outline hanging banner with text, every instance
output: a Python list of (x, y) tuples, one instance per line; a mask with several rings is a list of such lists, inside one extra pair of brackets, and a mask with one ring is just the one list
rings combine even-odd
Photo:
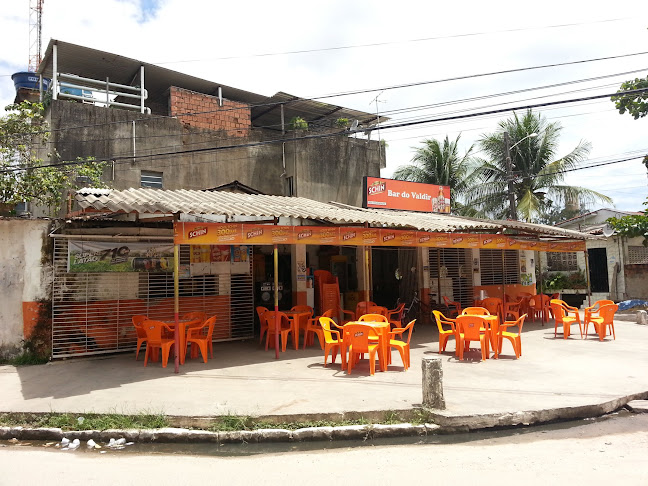
[(68, 272), (85, 272), (92, 273), (115, 272), (147, 272), (151, 273), (168, 272), (173, 272), (173, 264), (174, 256), (173, 245), (169, 243), (144, 243), (140, 242), (118, 243), (107, 241), (72, 241), (68, 242)]
[(522, 250), (533, 250), (549, 252), (572, 252), (585, 250), (585, 241), (551, 241), (527, 240), (501, 235), (479, 234), (437, 233), (409, 230), (399, 230), (383, 228), (309, 226), (286, 226), (230, 223), (199, 223), (179, 222), (174, 224), (174, 244), (197, 245), (220, 245), (226, 236), (229, 245), (248, 245), (298, 244), (344, 246), (368, 246), (458, 248), (476, 248)]
[(450, 213), (450, 186), (444, 186), (403, 181), (390, 179), (370, 177), (363, 177), (363, 208), (396, 209), (421, 212)]

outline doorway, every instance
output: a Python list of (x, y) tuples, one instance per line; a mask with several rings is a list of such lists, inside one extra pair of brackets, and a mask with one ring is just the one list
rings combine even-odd
[(606, 248), (592, 248), (588, 250), (588, 259), (590, 278), (590, 286), (592, 292), (609, 292), (609, 287), (607, 261), (607, 255)]

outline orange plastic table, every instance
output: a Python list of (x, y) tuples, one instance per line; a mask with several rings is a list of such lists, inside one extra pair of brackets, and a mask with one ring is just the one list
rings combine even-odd
[[(184, 365), (186, 354), (186, 339), (187, 329), (193, 326), (202, 324), (200, 319), (193, 319), (189, 320), (178, 320), (179, 327), (180, 353), (179, 351), (180, 363)], [(175, 330), (175, 320), (170, 321), (162, 321), (173, 330)]]
[[(391, 328), (389, 323), (384, 322), (362, 321), (351, 321), (346, 324), (356, 324), (365, 325), (373, 328), (378, 336), (379, 356), (379, 362), (381, 371), (387, 371), (389, 344), (389, 332)], [(340, 353), (342, 354), (347, 352), (344, 341), (341, 346)]]
[(284, 313), (288, 318), (291, 323), (292, 330), (293, 336), (293, 342), (296, 350), (298, 349), (299, 343), (299, 332), (300, 328), (306, 329), (307, 320), (310, 316), (310, 312), (298, 311), (279, 311)]

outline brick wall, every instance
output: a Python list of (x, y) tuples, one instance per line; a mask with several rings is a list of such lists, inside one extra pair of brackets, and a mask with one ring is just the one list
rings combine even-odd
[(249, 105), (229, 100), (223, 99), (223, 106), (219, 106), (218, 97), (208, 95), (176, 87), (171, 87), (169, 100), (170, 116), (175, 116), (183, 123), (194, 127), (212, 130), (225, 130), (230, 137), (248, 137), (251, 124), (251, 111)]

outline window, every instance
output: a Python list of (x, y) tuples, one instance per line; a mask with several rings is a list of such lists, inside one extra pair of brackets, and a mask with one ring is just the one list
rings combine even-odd
[(163, 188), (163, 172), (145, 171), (141, 171), (141, 187), (159, 188)]
[(577, 259), (577, 252), (567, 252), (563, 253), (547, 252), (547, 270), (552, 271), (574, 271), (578, 270)]
[(648, 248), (641, 246), (628, 246), (628, 264), (648, 264)]
[(480, 249), (480, 256), (481, 280), (481, 285), (515, 284), (519, 283), (519, 260), (517, 250), (502, 250)]

